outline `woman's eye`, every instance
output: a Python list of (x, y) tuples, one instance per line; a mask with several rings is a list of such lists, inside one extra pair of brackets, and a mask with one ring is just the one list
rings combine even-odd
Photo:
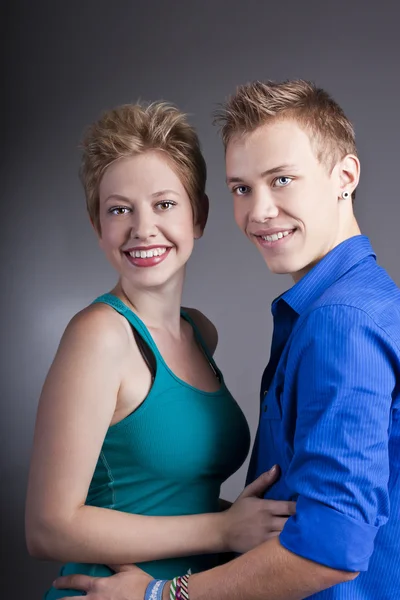
[(175, 205), (175, 203), (171, 201), (162, 201), (157, 204), (157, 208), (158, 206), (161, 210), (162, 211), (166, 211), (170, 209), (171, 207)]
[(275, 186), (280, 187), (284, 187), (288, 185), (292, 180), (292, 178), (290, 177), (283, 176), (278, 178), (277, 178), (274, 183)]
[(242, 185), (240, 185), (233, 188), (232, 192), (240, 196), (247, 195), (245, 194), (249, 193), (250, 189), (248, 186)]
[(120, 206), (122, 207), (114, 207), (109, 210), (110, 215), (111, 214), (118, 215), (122, 215), (126, 214), (131, 211), (130, 210), (128, 207), (124, 207)]

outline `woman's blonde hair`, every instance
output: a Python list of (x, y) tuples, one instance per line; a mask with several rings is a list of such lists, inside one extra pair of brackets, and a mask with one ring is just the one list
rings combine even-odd
[(175, 107), (163, 102), (157, 102), (146, 105), (136, 104), (126, 104), (105, 112), (100, 119), (91, 125), (87, 130), (82, 143), (83, 154), (80, 172), (80, 177), (85, 191), (88, 213), (95, 228), (100, 234), (99, 203), (99, 188), (101, 179), (107, 167), (120, 158), (131, 157), (151, 150), (163, 152), (180, 178), (189, 196), (193, 211), (194, 222), (201, 222), (207, 207), (205, 200), (206, 164), (202, 154), (198, 137), (194, 129), (188, 122), (186, 116)]

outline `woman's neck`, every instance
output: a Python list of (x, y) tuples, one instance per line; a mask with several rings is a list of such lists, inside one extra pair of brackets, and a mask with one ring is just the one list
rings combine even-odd
[(180, 314), (183, 285), (183, 277), (177, 280), (169, 282), (165, 286), (157, 288), (136, 288), (129, 282), (121, 279), (111, 293), (117, 296), (124, 302), (133, 309), (149, 328), (167, 330), (175, 337), (180, 337), (181, 329), (181, 321)]

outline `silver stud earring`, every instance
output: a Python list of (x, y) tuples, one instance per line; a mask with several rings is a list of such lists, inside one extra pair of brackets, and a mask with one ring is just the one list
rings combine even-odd
[(350, 193), (349, 192), (345, 190), (346, 191), (343, 191), (341, 195), (342, 199), (346, 200), (347, 199), (350, 197)]

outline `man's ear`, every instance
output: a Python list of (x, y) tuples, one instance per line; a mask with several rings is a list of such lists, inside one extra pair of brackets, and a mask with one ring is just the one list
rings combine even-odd
[(359, 160), (356, 156), (352, 154), (347, 154), (342, 160), (339, 166), (340, 170), (339, 172), (340, 184), (340, 192), (347, 191), (352, 195), (358, 184), (360, 176), (360, 164)]
[(195, 238), (196, 240), (202, 237), (208, 219), (209, 209), (209, 200), (208, 195), (204, 194), (201, 204), (201, 209), (198, 216), (197, 221), (194, 228)]

